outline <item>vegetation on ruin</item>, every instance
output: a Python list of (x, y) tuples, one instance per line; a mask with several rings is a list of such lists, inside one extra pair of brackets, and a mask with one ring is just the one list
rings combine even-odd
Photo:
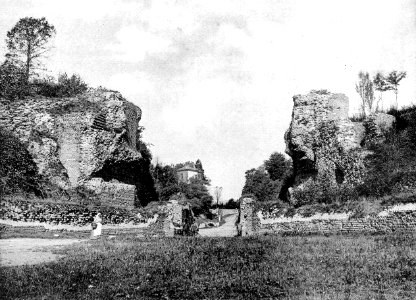
[[(398, 88), (402, 80), (406, 78), (407, 72), (394, 70), (387, 74), (389, 75), (385, 75), (381, 72), (377, 72), (373, 77), (370, 77), (370, 73), (361, 71), (358, 75), (359, 79), (355, 86), (358, 94), (359, 94), (361, 99), (360, 108), (360, 115), (362, 119), (369, 114), (382, 110), (383, 104), (383, 93), (387, 91), (394, 91), (395, 95), (395, 108), (398, 109)], [(380, 93), (378, 99), (376, 99), (376, 92)]]
[(309, 237), (283, 237), (273, 236), (242, 238), (192, 238), (146, 239), (131, 237), (118, 237), (114, 240), (97, 240), (71, 246), (57, 253), (68, 255), (56, 262), (32, 266), (1, 268), (0, 287), (3, 299), (39, 299), (43, 298), (76, 299), (234, 299), (274, 298), (283, 299), (414, 299), (416, 295), (416, 256), (414, 250), (416, 246), (416, 235), (404, 235)]
[[(390, 199), (389, 201), (380, 201), (385, 205), (391, 205), (410, 202), (415, 191), (416, 173), (416, 107), (412, 106), (399, 109), (392, 109), (386, 112), (396, 117), (396, 121), (393, 127), (389, 132), (385, 133), (386, 137), (384, 141), (374, 141), (371, 137), (371, 131), (365, 134), (369, 137), (366, 141), (364, 148), (371, 151), (364, 161), (366, 171), (363, 173), (362, 182), (353, 186), (336, 186), (328, 187), (327, 181), (314, 182), (309, 189), (299, 192), (303, 197), (305, 204), (313, 205), (319, 203), (326, 203), (336, 207), (351, 207), (351, 203), (358, 208), (361, 202), (376, 202), (386, 197)], [(395, 197), (395, 195), (399, 195), (403, 190), (407, 192), (405, 197)]]
[(290, 199), (286, 198), (288, 187), (293, 186), (293, 178), (289, 170), (278, 187), (278, 193), (274, 189), (270, 176), (265, 168), (252, 169), (246, 172), (246, 182), (242, 194), (251, 196), (259, 201), (258, 208), (265, 212), (272, 212), (278, 216), (290, 216), (297, 214), (308, 216), (317, 213), (325, 213), (350, 212), (355, 216), (380, 212), (383, 208), (397, 204), (414, 202), (414, 196), (416, 189), (416, 106), (413, 105), (399, 109), (393, 108), (385, 112), (394, 116), (396, 120), (389, 132), (383, 132), (384, 138), (380, 138), (370, 122), (363, 122), (366, 131), (363, 149), (369, 151), (365, 159), (353, 152), (357, 150), (342, 151), (342, 147), (338, 147), (336, 136), (340, 134), (338, 129), (331, 121), (321, 125), (314, 146), (317, 157), (321, 158), (320, 165), (321, 169), (327, 165), (331, 168), (332, 161), (344, 171), (336, 174), (336, 184), (324, 178), (316, 178), (304, 184), (303, 188), (293, 190)]
[(32, 193), (40, 195), (40, 189), (39, 185), (40, 179), (38, 175), (38, 169), (26, 147), (15, 137), (1, 128), (0, 129), (0, 198), (6, 195), (17, 193)]
[(57, 79), (52, 76), (46, 76), (43, 71), (45, 70), (43, 59), (46, 53), (50, 48), (50, 40), (55, 36), (56, 31), (53, 25), (48, 22), (45, 18), (37, 18), (27, 17), (19, 20), (13, 28), (7, 33), (6, 44), (8, 50), (4, 62), (0, 63), (0, 99), (2, 98), (10, 101), (21, 99), (27, 96), (62, 97), (72, 97), (82, 94), (89, 88), (77, 73), (69, 76), (65, 73), (59, 75)]
[(416, 174), (416, 106), (412, 106), (407, 108), (397, 109), (391, 109), (388, 113), (396, 117), (396, 121), (393, 129), (386, 134), (386, 140), (381, 143), (370, 143), (367, 148), (373, 152), (366, 161), (368, 171), (363, 184), (358, 187), (359, 195), (379, 197), (396, 193), (403, 188), (411, 190), (415, 190)]

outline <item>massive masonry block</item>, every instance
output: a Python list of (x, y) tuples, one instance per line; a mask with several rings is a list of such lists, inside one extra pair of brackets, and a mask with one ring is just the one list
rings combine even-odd
[(123, 98), (120, 93), (111, 91), (90, 89), (86, 94), (73, 98), (30, 98), (9, 103), (5, 102), (0, 102), (0, 127), (10, 132), (19, 138), (29, 151), (38, 167), (39, 174), (55, 185), (65, 190), (71, 190), (81, 187), (89, 189), (97, 195), (103, 203), (109, 203), (126, 207), (132, 207), (136, 201), (140, 161), (141, 156), (136, 147), (139, 123), (141, 116), (141, 109)]
[(313, 181), (322, 181), (333, 184), (349, 184), (353, 185), (361, 181), (365, 173), (364, 159), (368, 152), (362, 147), (370, 138), (382, 139), (384, 132), (390, 128), (395, 120), (393, 116), (382, 113), (376, 113), (369, 116), (362, 122), (352, 122), (348, 117), (349, 99), (343, 94), (332, 93), (324, 91), (312, 91), (305, 95), (296, 95), (292, 98), (294, 103), (291, 123), (285, 135), (286, 147), (286, 153), (292, 157), (294, 169), (294, 188), (301, 188)]

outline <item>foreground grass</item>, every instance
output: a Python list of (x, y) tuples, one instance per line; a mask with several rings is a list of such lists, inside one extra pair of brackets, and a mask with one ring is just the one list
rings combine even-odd
[(3, 299), (116, 299), (120, 298), (143, 299), (241, 299), (275, 298), (280, 299), (416, 299), (416, 235), (406, 235), (346, 237), (339, 236), (327, 237), (264, 237), (204, 239), (200, 238), (142, 239), (126, 237), (115, 240), (100, 240), (71, 246), (62, 251), (68, 256), (57, 262), (33, 266), (1, 268), (0, 290)]

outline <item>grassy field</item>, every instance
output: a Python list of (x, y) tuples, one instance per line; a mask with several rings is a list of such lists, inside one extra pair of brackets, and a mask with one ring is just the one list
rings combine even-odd
[(97, 240), (71, 246), (59, 252), (67, 256), (57, 262), (33, 266), (0, 268), (0, 287), (2, 299), (191, 299), (356, 299), (416, 299), (416, 234), (410, 235), (399, 234), (378, 236), (286, 237), (214, 238), (188, 238), (142, 239), (131, 237), (118, 237), (114, 240)]

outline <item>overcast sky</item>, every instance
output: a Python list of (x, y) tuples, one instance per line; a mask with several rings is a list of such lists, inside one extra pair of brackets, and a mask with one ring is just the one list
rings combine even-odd
[[(0, 0), (0, 31), (1, 41), (20, 18), (28, 16), (44, 17), (56, 27), (57, 35), (53, 42), (54, 47), (45, 63), (52, 76), (60, 72), (77, 73), (92, 86), (102, 86), (120, 91), (126, 98), (141, 107), (143, 111), (142, 125), (146, 128), (144, 138), (151, 146), (152, 155), (161, 162), (168, 164), (200, 159), (213, 186), (223, 186), (223, 199), (240, 197), (244, 181), (244, 171), (257, 167), (275, 151), (284, 152), (285, 147), (283, 135), (290, 122), (293, 95), (305, 93), (312, 89), (325, 89), (346, 94), (350, 100), (350, 114), (357, 110), (359, 97), (355, 90), (355, 83), (360, 69), (369, 72), (399, 70), (407, 71), (408, 77), (402, 81), (399, 92), (399, 106), (416, 102), (416, 0), (303, 1), (253, 0), (191, 0), (187, 1), (127, 0)], [(390, 106), (394, 98), (391, 92), (385, 98), (384, 106)], [(7, 51), (3, 41), (0, 45), (0, 57)]]

